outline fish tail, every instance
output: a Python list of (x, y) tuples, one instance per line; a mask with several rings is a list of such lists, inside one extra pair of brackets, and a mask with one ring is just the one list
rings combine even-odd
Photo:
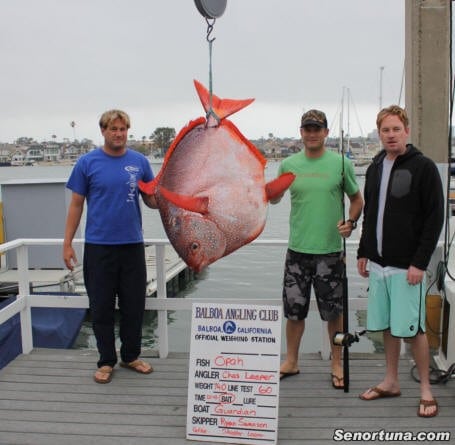
[(235, 100), (233, 99), (221, 99), (215, 95), (210, 96), (209, 92), (201, 83), (194, 79), (194, 83), (201, 102), (204, 108), (207, 113), (213, 112), (219, 120), (221, 120), (231, 115), (252, 103), (254, 99)]
[(292, 172), (288, 172), (284, 173), (277, 178), (267, 183), (265, 187), (267, 199), (268, 201), (276, 199), (282, 196), (284, 192), (288, 189), (294, 180), (295, 176)]

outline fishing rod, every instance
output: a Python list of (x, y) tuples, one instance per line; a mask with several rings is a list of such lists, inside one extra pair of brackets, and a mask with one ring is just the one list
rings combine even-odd
[[(343, 245), (343, 262), (344, 266), (343, 275), (343, 297), (342, 301), (343, 311), (343, 333), (349, 333), (349, 321), (348, 298), (348, 289), (347, 268), (346, 259), (347, 255), (346, 250), (346, 240), (344, 236), (342, 239)], [(344, 392), (349, 392), (350, 375), (349, 370), (349, 345), (344, 335), (342, 343), (343, 347), (343, 365), (344, 387)], [(343, 224), (346, 220), (345, 209), (345, 170), (344, 147), (344, 132), (341, 128), (341, 149), (342, 167), (341, 178), (342, 204)], [(335, 340), (338, 336), (335, 336), (334, 341), (336, 345)]]
[[(342, 289), (342, 305), (343, 327), (343, 333), (336, 332), (333, 339), (333, 344), (339, 346), (343, 347), (343, 368), (344, 392), (349, 392), (350, 377), (349, 368), (349, 343), (350, 337), (348, 337), (349, 329), (348, 291), (347, 272), (346, 257), (347, 259), (346, 248), (346, 242), (345, 237), (342, 237), (343, 247), (343, 266)], [(341, 192), (342, 214), (343, 225), (346, 221), (345, 202), (345, 170), (344, 147), (343, 113), (345, 91), (345, 87), (343, 87), (342, 92), (340, 118), (340, 142), (341, 164)]]
[[(343, 364), (344, 386), (344, 392), (349, 392), (350, 377), (349, 358), (349, 348), (354, 342), (358, 342), (360, 336), (364, 334), (366, 330), (352, 333), (354, 334), (349, 333), (349, 311), (348, 302), (349, 298), (348, 289), (347, 266), (346, 240), (343, 236), (343, 262), (344, 266), (342, 287), (343, 285), (343, 296), (342, 300), (343, 312), (343, 332), (336, 332), (333, 338), (333, 344), (339, 346), (343, 346)], [(345, 167), (344, 144), (344, 132), (341, 128), (340, 138), (341, 146), (342, 170), (341, 174), (342, 206), (342, 212), (343, 222), (346, 222), (345, 205), (345, 194), (344, 190), (345, 186)]]

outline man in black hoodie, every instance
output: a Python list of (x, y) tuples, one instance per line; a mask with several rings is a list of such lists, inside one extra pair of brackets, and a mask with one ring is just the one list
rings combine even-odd
[(425, 330), (425, 272), (437, 243), (443, 225), (444, 213), (444, 200), (440, 175), (434, 162), (407, 141), (409, 134), (409, 121), (405, 110), (394, 105), (380, 111), (376, 121), (380, 139), (384, 148), (374, 159), (366, 174), (364, 197), (365, 201), (363, 227), (358, 252), (358, 269), (360, 276), (369, 277), (367, 328), (371, 331), (383, 331), (386, 363), (386, 372), (383, 382), (359, 395), (362, 400), (372, 400), (384, 397), (393, 397), (401, 395), (398, 377), (398, 366), (402, 337), (409, 341), (419, 374), (421, 395), (417, 413), (421, 417), (432, 417), (438, 415), (438, 404), (432, 395), (429, 380), (429, 348)]

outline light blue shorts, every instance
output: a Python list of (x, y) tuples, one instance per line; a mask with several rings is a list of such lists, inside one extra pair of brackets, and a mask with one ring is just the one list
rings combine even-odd
[(406, 279), (407, 270), (394, 267), (382, 267), (374, 262), (370, 262), (369, 289), (368, 297), (367, 328), (370, 331), (381, 331), (389, 329), (393, 336), (405, 338), (413, 337), (420, 332), (425, 332), (425, 321), (426, 317), (425, 302), (425, 275), (421, 285), (409, 285)]

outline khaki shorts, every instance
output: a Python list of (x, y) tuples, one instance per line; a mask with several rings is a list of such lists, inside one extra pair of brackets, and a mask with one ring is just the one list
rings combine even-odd
[(425, 275), (421, 285), (409, 285), (406, 278), (407, 270), (393, 267), (383, 267), (373, 262), (370, 262), (369, 289), (368, 297), (367, 328), (370, 331), (381, 331), (389, 329), (392, 335), (397, 337), (408, 338), (413, 337), (420, 332), (425, 332), (425, 319), (426, 315), (425, 304)]

